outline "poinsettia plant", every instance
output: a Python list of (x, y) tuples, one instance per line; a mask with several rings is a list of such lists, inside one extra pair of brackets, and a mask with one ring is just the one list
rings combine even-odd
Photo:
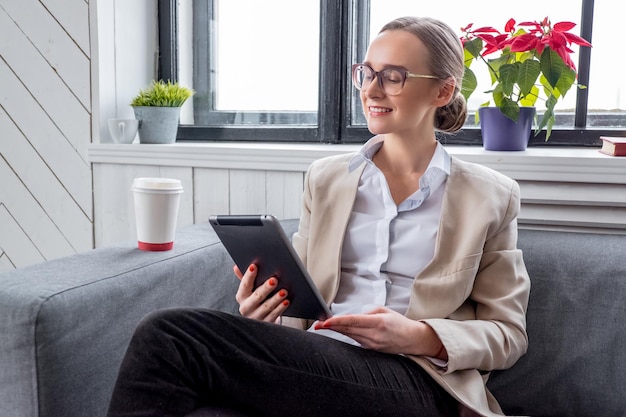
[[(571, 57), (574, 51), (570, 48), (571, 44), (588, 47), (592, 44), (569, 31), (577, 25), (572, 22), (558, 22), (553, 25), (547, 16), (541, 21), (526, 21), (518, 23), (512, 18), (507, 21), (503, 33), (492, 27), (473, 28), (472, 23), (461, 29), (463, 33), (461, 40), (463, 44), (465, 57), (465, 72), (462, 85), (462, 93), (467, 100), (477, 87), (477, 79), (470, 67), (474, 61), (481, 61), (487, 66), (491, 79), (491, 88), (485, 92), (490, 93), (494, 104), (501, 112), (512, 120), (517, 121), (520, 106), (534, 106), (539, 98), (545, 101), (545, 111), (536, 128), (535, 136), (545, 127), (547, 141), (555, 121), (554, 108), (558, 100), (564, 96), (574, 84), (583, 89), (584, 86), (577, 84), (577, 76), (576, 67)], [(491, 100), (481, 105), (486, 106), (491, 105)]]

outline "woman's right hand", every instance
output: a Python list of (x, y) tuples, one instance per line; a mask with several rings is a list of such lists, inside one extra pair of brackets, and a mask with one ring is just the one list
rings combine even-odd
[(281, 289), (271, 296), (269, 295), (277, 288), (278, 282), (277, 277), (271, 277), (254, 290), (254, 284), (257, 272), (257, 265), (251, 264), (243, 274), (236, 265), (233, 268), (235, 274), (240, 281), (240, 285), (236, 294), (236, 300), (240, 305), (239, 310), (240, 314), (245, 317), (270, 322), (278, 322), (282, 313), (286, 310), (289, 305), (287, 290)]

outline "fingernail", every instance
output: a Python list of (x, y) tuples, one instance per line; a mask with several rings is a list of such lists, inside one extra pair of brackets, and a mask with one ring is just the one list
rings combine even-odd
[(254, 272), (256, 268), (257, 267), (253, 264), (252, 263), (249, 267), (249, 271)]
[(285, 297), (286, 295), (286, 291), (281, 289), (279, 292), (279, 296), (281, 297)]
[(274, 278), (270, 278), (269, 283), (269, 285), (273, 287), (277, 285), (277, 280)]
[(288, 306), (290, 304), (289, 300), (285, 300), (282, 302), (283, 306)]

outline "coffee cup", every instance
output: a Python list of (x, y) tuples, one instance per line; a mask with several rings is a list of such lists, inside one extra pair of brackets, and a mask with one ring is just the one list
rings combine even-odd
[(143, 177), (145, 178), (135, 178), (131, 188), (133, 192), (138, 245), (139, 249), (149, 251), (165, 251), (173, 248), (180, 198), (183, 191), (181, 181), (177, 179)]
[(139, 125), (139, 121), (135, 119), (108, 119), (108, 125), (109, 131), (114, 142), (120, 144), (129, 144), (133, 142), (137, 134)]

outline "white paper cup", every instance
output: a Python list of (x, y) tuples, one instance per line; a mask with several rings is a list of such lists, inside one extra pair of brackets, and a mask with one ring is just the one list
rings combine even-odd
[(131, 189), (134, 194), (134, 203), (138, 245), (139, 249), (150, 251), (165, 251), (173, 248), (180, 198), (183, 191), (181, 181), (177, 179), (163, 178), (135, 178)]

